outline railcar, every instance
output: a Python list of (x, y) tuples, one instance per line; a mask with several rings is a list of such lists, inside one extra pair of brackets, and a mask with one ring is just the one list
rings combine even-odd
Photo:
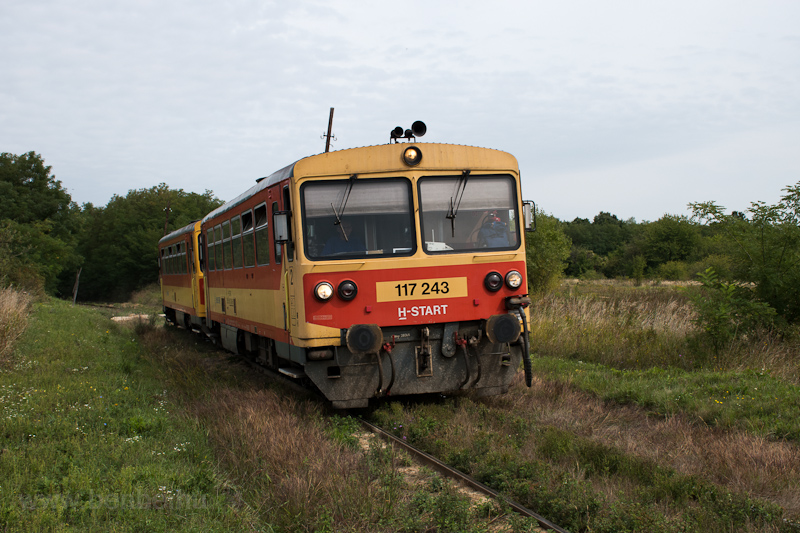
[[(365, 407), (373, 397), (473, 390), (482, 395), (505, 393), (523, 361), (530, 384), (527, 293), (524, 233), (530, 227), (531, 203), (522, 201), (518, 163), (512, 155), (492, 149), (412, 141), (404, 142), (334, 151), (303, 158), (259, 181), (252, 188), (205, 216), (199, 223), (167, 235), (160, 244), (179, 253), (192, 242), (198, 276), (170, 274), (169, 251), (161, 265), (165, 312), (178, 323), (196, 324), (230, 351), (252, 355), (265, 365), (294, 378), (310, 380), (337, 408)], [(188, 306), (189, 287), (173, 288), (176, 275), (203, 295), (203, 308)]]
[(199, 238), (201, 230), (201, 221), (195, 221), (164, 236), (159, 242), (160, 283), (165, 316), (171, 321), (189, 329), (200, 328), (206, 315), (205, 304), (204, 274), (199, 261)]

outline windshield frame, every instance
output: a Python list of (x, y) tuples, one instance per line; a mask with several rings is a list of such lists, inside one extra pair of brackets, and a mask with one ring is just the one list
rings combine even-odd
[[(350, 176), (341, 178), (308, 180), (300, 184), (299, 191), (302, 222), (303, 251), (307, 259), (314, 261), (334, 261), (347, 259), (388, 258), (411, 256), (416, 253), (417, 244), (413, 197), (413, 183), (407, 176), (373, 177)], [(402, 200), (399, 208), (388, 211), (365, 201), (365, 196), (378, 197), (373, 193), (366, 195), (362, 188), (365, 184), (376, 189), (382, 185), (397, 187), (401, 183), (405, 190), (390, 198), (390, 201), (396, 198)], [(334, 205), (324, 205), (320, 198), (309, 197), (309, 192), (318, 192), (315, 188), (336, 186), (340, 188), (335, 196), (325, 197)], [(364, 250), (344, 250), (352, 238), (355, 242), (349, 244)], [(326, 249), (330, 241), (337, 241), (340, 246)], [(349, 222), (355, 228), (349, 231), (344, 231)], [(402, 234), (396, 231), (402, 227)]]
[[(423, 252), (428, 255), (505, 251), (517, 250), (522, 243), (517, 179), (513, 175), (505, 173), (479, 174), (465, 172), (461, 174), (425, 175), (416, 180), (419, 210), (418, 215)], [(509, 195), (496, 205), (474, 206), (482, 195), (480, 190), (470, 193), (470, 185), (480, 184), (491, 179), (508, 185), (503, 191), (493, 188), (492, 192), (502, 192), (501, 196)], [(432, 199), (425, 199), (426, 184), (434, 184), (437, 180), (442, 182), (439, 193)], [(506, 245), (498, 236), (506, 236)], [(442, 186), (448, 180), (452, 185)], [(426, 241), (426, 236), (433, 234), (431, 238)]]

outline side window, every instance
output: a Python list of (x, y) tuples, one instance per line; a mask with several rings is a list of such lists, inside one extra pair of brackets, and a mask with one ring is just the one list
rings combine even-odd
[(224, 221), (221, 226), (222, 231), (223, 247), (224, 268), (227, 270), (232, 268), (232, 249), (231, 240), (230, 225), (229, 221)]
[[(279, 243), (275, 243), (275, 257), (276, 263), (281, 263), (281, 246)], [(278, 211), (279, 211), (278, 202), (273, 202), (272, 205), (272, 212), (273, 214)]]
[(265, 265), (269, 264), (269, 240), (268, 223), (267, 208), (266, 204), (261, 204), (255, 208), (254, 213), (256, 261), (258, 265)]
[(241, 214), (242, 228), (242, 242), (244, 261), (244, 267), (253, 267), (255, 263), (254, 227), (253, 222), (253, 212), (249, 210)]
[(215, 252), (216, 268), (217, 271), (224, 269), (223, 260), (222, 233), (220, 225), (216, 225), (214, 229)]
[[(283, 202), (284, 210), (289, 212), (290, 214), (288, 218), (288, 233), (290, 240), (292, 233), (291, 223), (292, 225), (291, 212), (291, 201), (289, 187), (285, 186), (283, 189)], [(288, 251), (287, 258), (289, 262), (293, 261), (293, 245), (289, 244), (291, 245), (286, 247)]]
[(172, 246), (171, 246), (167, 248), (167, 264), (166, 273), (169, 275), (173, 274), (173, 267)]
[(214, 271), (215, 269), (214, 251), (215, 241), (214, 236), (214, 232), (213, 228), (207, 230), (207, 261), (209, 271)]
[(233, 260), (233, 268), (242, 268), (242, 250), (241, 227), (241, 220), (238, 215), (231, 219), (232, 244)]
[(186, 243), (181, 243), (180, 247), (181, 253), (180, 257), (181, 271), (182, 274), (188, 274), (187, 253), (187, 247)]
[(161, 274), (163, 275), (166, 273), (165, 270), (165, 249), (161, 247), (160, 252), (160, 256), (159, 265)]

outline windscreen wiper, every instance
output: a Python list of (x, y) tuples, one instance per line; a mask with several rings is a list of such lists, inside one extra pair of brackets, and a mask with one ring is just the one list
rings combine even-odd
[(353, 174), (349, 179), (342, 202), (338, 213), (332, 202), (331, 205), (335, 218), (334, 226), (339, 226), (345, 242), (348, 242), (348, 237), (342, 226), (341, 218), (344, 214), (344, 211), (355, 181), (357, 178), (357, 174)]
[(465, 191), (470, 171), (471, 170), (464, 170), (461, 177), (457, 181), (456, 186), (450, 200), (450, 206), (448, 212), (445, 217), (451, 220), (451, 225), (452, 237), (455, 237), (455, 227), (454, 222), (462, 199)]

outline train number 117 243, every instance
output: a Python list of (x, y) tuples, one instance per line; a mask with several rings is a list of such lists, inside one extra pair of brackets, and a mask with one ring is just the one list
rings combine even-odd
[(398, 301), (409, 300), (455, 298), (466, 297), (468, 294), (467, 277), (452, 277), (446, 278), (412, 279), (389, 281), (381, 281), (376, 283), (376, 294), (378, 302)]
[(419, 295), (425, 296), (432, 295), (447, 295), (450, 291), (449, 281), (445, 280), (440, 281), (415, 283), (413, 282), (408, 282), (395, 285), (397, 296), (401, 298), (412, 297)]

